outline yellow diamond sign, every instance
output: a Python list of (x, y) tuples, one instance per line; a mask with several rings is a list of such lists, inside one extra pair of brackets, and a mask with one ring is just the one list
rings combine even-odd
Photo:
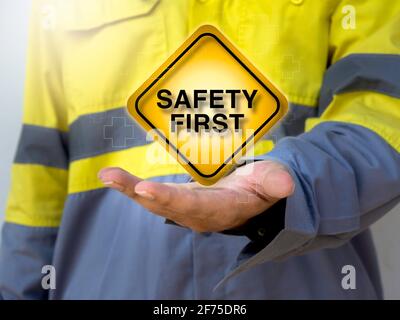
[(143, 83), (129, 99), (128, 110), (136, 121), (167, 149), (197, 182), (206, 185), (213, 184), (230, 171), (235, 165), (274, 124), (287, 113), (287, 99), (261, 72), (257, 70), (219, 30), (212, 26), (206, 24), (193, 33), (154, 73), (148, 80)]

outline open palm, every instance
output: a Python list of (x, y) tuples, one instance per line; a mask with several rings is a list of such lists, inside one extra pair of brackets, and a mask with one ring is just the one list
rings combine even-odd
[(143, 180), (119, 168), (105, 168), (99, 172), (99, 177), (106, 186), (113, 188), (123, 193), (150, 211), (198, 232), (216, 232), (231, 229), (241, 225), (251, 218), (263, 212), (279, 200), (292, 194), (294, 190), (294, 181), (283, 165), (273, 161), (259, 161), (238, 168), (235, 172), (222, 179), (210, 187), (204, 187), (194, 182), (181, 184), (169, 183), (161, 183)]

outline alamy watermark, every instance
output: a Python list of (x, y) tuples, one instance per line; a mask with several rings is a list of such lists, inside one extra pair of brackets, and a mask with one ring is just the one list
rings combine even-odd
[(42, 278), (41, 285), (44, 290), (52, 290), (56, 289), (56, 270), (54, 266), (52, 265), (44, 265), (42, 268), (41, 273), (45, 275)]
[(356, 270), (354, 266), (352, 265), (344, 265), (342, 268), (341, 273), (344, 274), (343, 279), (342, 277), (341, 285), (344, 290), (355, 290), (356, 288)]
[(356, 8), (352, 5), (346, 5), (342, 7), (342, 12), (344, 16), (343, 17), (341, 22), (343, 30), (352, 30), (356, 29)]

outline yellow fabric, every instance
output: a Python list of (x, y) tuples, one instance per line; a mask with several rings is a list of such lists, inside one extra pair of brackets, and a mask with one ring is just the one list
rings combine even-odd
[[(380, 54), (400, 54), (400, 1), (382, 0), (370, 1), (356, 0), (343, 0), (332, 18), (330, 45), (330, 55), (333, 63), (351, 54), (361, 53)], [(316, 124), (326, 121), (342, 121), (361, 125), (372, 130), (382, 137), (393, 147), (400, 152), (400, 99), (386, 96), (386, 95), (369, 92), (356, 92), (337, 95), (319, 119), (308, 119), (306, 123), (306, 131), (311, 130)], [(355, 28), (343, 31), (333, 26), (342, 26), (340, 19), (343, 18), (343, 7), (351, 5), (355, 8), (356, 18)]]
[(336, 96), (328, 108), (320, 118), (311, 118), (306, 121), (306, 132), (315, 127), (316, 125), (326, 121), (340, 121), (360, 125), (372, 130), (382, 137), (395, 149), (400, 152), (400, 100), (386, 95), (370, 92), (354, 92)]
[[(159, 176), (163, 176), (173, 174), (185, 174), (186, 172), (182, 166), (178, 164), (174, 158), (162, 148), (159, 143), (154, 142), (147, 145), (101, 155), (72, 162), (70, 167), (69, 188), (68, 192), (73, 193), (82, 192), (104, 187), (96, 175), (102, 168), (110, 166), (118, 166), (139, 177), (144, 179)], [(254, 149), (248, 152), (249, 155), (260, 155), (269, 152), (273, 147), (273, 142), (270, 140), (261, 140), (255, 145)], [(132, 159), (141, 159), (141, 161), (132, 161)]]
[(58, 226), (61, 220), (64, 202), (67, 192), (64, 182), (67, 180), (67, 171), (54, 168), (50, 168), (39, 165), (25, 164), (14, 164), (12, 170), (13, 181), (8, 200), (5, 221), (30, 226), (41, 226), (54, 227)]
[[(342, 0), (332, 16), (332, 22), (330, 30), (329, 46), (330, 58), (332, 64), (346, 56), (355, 53), (370, 53), (393, 54), (400, 54), (400, 1), (386, 0)], [(355, 17), (356, 23), (354, 29), (343, 29), (343, 19), (346, 15), (342, 10), (351, 5), (355, 11)]]
[[(34, 0), (32, 4), (32, 12), (29, 27), (29, 41), (27, 53), (27, 66), (25, 86), (23, 123), (38, 126), (57, 129), (64, 132), (68, 130), (68, 123), (67, 100), (63, 93), (63, 84), (61, 71), (62, 67), (62, 56), (63, 48), (59, 30), (56, 25), (56, 17), (54, 7), (50, 6), (48, 1)], [(59, 225), (67, 192), (68, 180), (68, 174), (67, 170), (52, 168), (34, 164), (14, 164), (11, 171), (12, 181), (6, 210), (5, 221), (30, 226), (43, 226), (54, 227)]]
[(60, 32), (55, 22), (56, 16), (54, 8), (48, 4), (47, 1), (34, 0), (32, 6), (32, 12), (29, 27), (29, 41), (27, 55), (27, 64), (24, 99), (24, 110), (23, 123), (59, 129), (63, 131), (67, 131), (68, 123), (66, 106), (67, 102), (63, 92), (63, 83), (61, 71), (62, 65), (63, 42), (59, 34)]
[[(244, 54), (284, 92), (292, 103), (316, 107), (326, 66), (352, 53), (384, 53), (399, 54), (400, 32), (400, 1), (386, 0), (306, 0), (298, 2), (287, 0), (264, 1), (254, 0), (173, 0), (33, 0), (28, 56), (23, 123), (66, 131), (80, 116), (124, 106), (129, 95), (201, 24), (210, 23), (221, 29)], [(119, 165), (144, 178), (183, 172), (175, 163), (166, 165), (148, 165), (140, 161), (132, 161), (136, 157), (142, 158), (152, 145), (114, 152), (72, 162), (68, 171), (37, 165), (14, 165), (10, 198), (7, 210), (7, 221), (32, 226), (54, 226), (58, 224), (66, 194), (100, 188), (96, 172), (105, 165)], [(358, 92), (337, 96), (320, 119), (310, 119), (307, 123), (308, 131), (322, 121), (336, 120), (360, 124), (377, 132), (399, 151), (399, 101), (376, 93)], [(345, 6), (353, 6), (356, 14), (355, 29), (344, 29)], [(272, 142), (264, 143), (263, 151), (271, 150)]]
[[(64, 59), (67, 75), (64, 79), (65, 91), (69, 101), (69, 123), (74, 122), (80, 115), (107, 110), (121, 104), (125, 105), (127, 97), (196, 29), (202, 24), (210, 23), (219, 27), (261, 71), (268, 75), (286, 94), (291, 102), (311, 106), (316, 106), (320, 86), (326, 66), (328, 53), (327, 22), (323, 25), (324, 29), (310, 28), (310, 23), (304, 23), (311, 14), (315, 23), (319, 23), (321, 11), (327, 16), (333, 11), (333, 1), (305, 1), (304, 5), (297, 6), (288, 1), (282, 0), (271, 3), (254, 0), (212, 1), (184, 0), (168, 1), (162, 0), (154, 4), (149, 14), (138, 14), (135, 9), (142, 13), (137, 4), (145, 1), (133, 0), (120, 6), (120, 1), (108, 1), (107, 10), (93, 9), (91, 5), (79, 0), (65, 2), (60, 26), (66, 31), (63, 37), (67, 52)], [(293, 33), (291, 28), (286, 27), (295, 25), (299, 35), (307, 34), (307, 42), (325, 45), (315, 45), (312, 51), (301, 50), (305, 40)], [(106, 10), (112, 11), (112, 19)], [(132, 7), (128, 11), (129, 2)]]

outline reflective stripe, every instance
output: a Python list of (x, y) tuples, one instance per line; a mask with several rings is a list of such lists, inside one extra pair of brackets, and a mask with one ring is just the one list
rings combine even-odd
[[(85, 115), (80, 117), (74, 122), (70, 126), (68, 134), (55, 129), (30, 125), (24, 125), (15, 160), (15, 163), (26, 164), (38, 164), (57, 168), (68, 169), (68, 158), (71, 162), (103, 155), (115, 151), (122, 151), (134, 147), (149, 145), (153, 141), (146, 139), (146, 132), (127, 114), (124, 107), (122, 107), (102, 112)], [(298, 121), (299, 116), (291, 117), (295, 121)], [(305, 110), (313, 108), (303, 107)], [(302, 119), (301, 126), (303, 126), (304, 119)], [(262, 142), (269, 144), (272, 142)], [(138, 158), (143, 158), (143, 155)]]
[(300, 134), (304, 132), (305, 126), (305, 122), (308, 118), (317, 116), (317, 109), (316, 107), (290, 103), (289, 106), (289, 111), (288, 113), (281, 122), (279, 122), (278, 126), (273, 128), (272, 131), (265, 136), (268, 139), (270, 139), (276, 142), (282, 138), (288, 136), (295, 136)]
[(25, 124), (23, 126), (14, 162), (21, 164), (35, 164), (64, 169), (68, 168), (67, 134), (57, 129)]
[(126, 112), (125, 106), (111, 110), (85, 115), (80, 117), (70, 125), (69, 136), (70, 160), (72, 161), (91, 157), (114, 151), (120, 151), (131, 147), (145, 145), (152, 141), (146, 141), (146, 134)]
[(334, 95), (341, 93), (357, 91), (373, 91), (389, 95), (395, 97), (400, 97), (400, 55), (380, 54), (352, 54), (340, 60), (331, 66), (326, 72), (321, 90), (318, 114), (322, 114), (331, 102)]
[[(148, 145), (154, 141), (146, 138), (146, 132), (127, 114), (125, 106), (103, 112), (88, 114), (80, 117), (70, 125), (69, 132), (69, 144), (70, 160), (75, 161), (102, 155), (115, 151), (120, 151), (134, 147)], [(315, 111), (312, 107), (295, 105), (289, 114), (289, 120), (286, 124), (290, 127), (294, 122), (300, 124), (295, 126), (295, 130), (298, 128), (304, 129), (304, 121), (309, 115)], [(293, 128), (287, 128), (293, 132)]]
[(335, 96), (333, 101), (321, 117), (309, 119), (306, 124), (306, 131), (311, 130), (319, 124), (328, 121), (337, 121), (355, 124), (368, 128), (376, 133), (383, 138), (395, 149), (400, 153), (400, 116), (399, 99), (383, 94), (372, 92), (364, 92), (360, 91), (343, 94)]
[[(87, 191), (104, 187), (97, 175), (102, 168), (110, 166), (118, 166), (135, 175), (141, 178), (146, 179), (159, 176), (164, 176), (174, 174), (186, 174), (185, 169), (157, 142), (150, 143), (152, 144), (104, 154), (94, 157), (74, 161), (70, 164), (68, 193), (75, 193)], [(254, 149), (254, 154), (259, 155), (269, 152), (273, 147), (272, 141), (268, 140), (261, 140), (256, 145)]]

